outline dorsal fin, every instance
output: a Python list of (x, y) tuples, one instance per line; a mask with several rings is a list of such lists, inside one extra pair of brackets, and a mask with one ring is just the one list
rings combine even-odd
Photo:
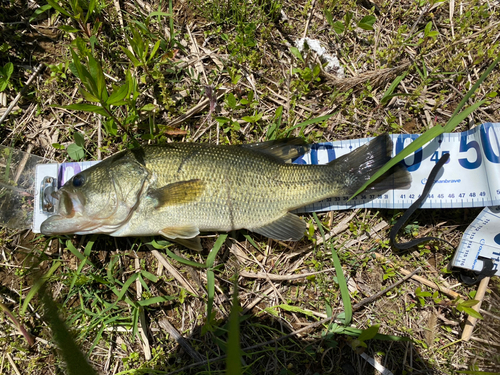
[(242, 145), (239, 147), (247, 148), (259, 152), (274, 156), (284, 161), (296, 158), (305, 154), (309, 150), (310, 146), (302, 138), (295, 137), (291, 138), (286, 138), (275, 140), (263, 142), (254, 143)]

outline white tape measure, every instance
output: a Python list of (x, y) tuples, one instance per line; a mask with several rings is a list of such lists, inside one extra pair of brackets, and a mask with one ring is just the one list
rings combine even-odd
[[(450, 159), (444, 166), (427, 198), (420, 208), (452, 208), (500, 206), (500, 123), (485, 123), (467, 132), (442, 134), (417, 152), (406, 158), (404, 162), (412, 176), (412, 184), (408, 190), (393, 190), (378, 196), (362, 194), (357, 199), (347, 202), (349, 197), (333, 197), (300, 209), (300, 212), (307, 212), (337, 210), (360, 207), (393, 209), (408, 208), (415, 200), (419, 198), (430, 172), (444, 153), (450, 153)], [(485, 259), (491, 259), (496, 275), (500, 275), (500, 207), (490, 207), (485, 209), (467, 229), (450, 266), (481, 272)], [(366, 143), (370, 139), (359, 139), (312, 145), (311, 151), (294, 162), (308, 164), (324, 164), (341, 156)], [(398, 153), (420, 135), (402, 135), (391, 135), (394, 143), (393, 155)]]
[[(450, 159), (445, 165), (429, 195), (421, 208), (451, 208), (480, 207), (500, 205), (500, 123), (486, 123), (469, 131), (460, 133), (446, 133), (439, 136), (425, 146), (406, 158), (404, 162), (412, 177), (411, 188), (402, 190), (393, 190), (381, 195), (360, 194), (356, 199), (348, 202), (349, 196), (332, 197), (303, 208), (297, 212), (312, 212), (347, 209), (360, 207), (393, 209), (408, 208), (420, 195), (430, 172), (442, 155), (446, 153), (450, 153)], [(294, 161), (294, 163), (309, 164), (325, 164), (343, 155), (368, 142), (369, 138), (314, 144), (307, 154)], [(393, 155), (398, 153), (420, 135), (401, 134), (391, 136), (394, 143)]]
[(460, 244), (451, 262), (451, 266), (481, 272), (484, 266), (484, 259), (490, 259), (493, 263), (493, 270), (496, 270), (495, 275), (500, 276), (500, 206), (493, 206), (484, 209), (465, 231)]

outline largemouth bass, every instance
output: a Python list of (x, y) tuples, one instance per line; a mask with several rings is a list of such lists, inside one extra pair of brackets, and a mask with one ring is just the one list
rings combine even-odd
[[(208, 231), (232, 231), (244, 228), (276, 240), (300, 240), (305, 233), (306, 223), (290, 211), (329, 197), (352, 195), (382, 166), (391, 158), (392, 142), (388, 135), (381, 135), (363, 146), (325, 165), (296, 165), (285, 162), (307, 152), (309, 146), (297, 138), (237, 146), (231, 146), (189, 143), (174, 143), (122, 151), (71, 178), (55, 195), (59, 202), (57, 213), (42, 223), (41, 232), (46, 235), (102, 233), (117, 237), (161, 235), (196, 250), (202, 250), (197, 234)], [(403, 167), (396, 167), (367, 189), (379, 192), (394, 188), (408, 187), (412, 179)]]

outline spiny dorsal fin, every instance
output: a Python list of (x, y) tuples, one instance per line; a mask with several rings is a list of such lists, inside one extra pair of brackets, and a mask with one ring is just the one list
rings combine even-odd
[(157, 189), (151, 190), (148, 194), (149, 197), (157, 200), (156, 208), (167, 206), (192, 202), (198, 199), (204, 191), (205, 187), (205, 183), (199, 179), (194, 179), (192, 180), (176, 182)]
[(248, 148), (255, 151), (264, 153), (278, 158), (284, 161), (291, 159), (293, 159), (305, 154), (309, 149), (310, 145), (306, 144), (302, 138), (295, 137), (293, 138), (286, 138), (277, 140), (241, 145), (240, 147)]
[(273, 239), (286, 241), (289, 240), (297, 241), (301, 239), (304, 235), (306, 228), (306, 223), (296, 215), (287, 212), (284, 216), (270, 223), (260, 227), (256, 228), (248, 228), (252, 231)]

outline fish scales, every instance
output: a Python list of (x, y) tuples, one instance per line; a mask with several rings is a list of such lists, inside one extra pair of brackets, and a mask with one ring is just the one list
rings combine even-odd
[[(160, 234), (193, 249), (202, 249), (197, 236), (201, 231), (230, 231), (245, 228), (275, 239), (284, 240), (298, 240), (304, 235), (305, 222), (288, 211), (331, 196), (352, 195), (383, 165), (390, 159), (392, 143), (387, 135), (382, 135), (353, 152), (325, 165), (314, 166), (287, 164), (285, 160), (301, 155), (307, 151), (308, 146), (298, 139), (281, 140), (241, 146), (223, 146), (189, 143), (175, 143), (159, 146), (147, 146), (141, 149), (128, 150), (115, 155), (73, 177), (57, 194), (60, 202), (58, 213), (45, 221), (41, 229), (44, 234), (78, 233), (105, 233), (114, 236), (147, 236)], [(398, 166), (369, 189), (378, 191), (409, 186), (410, 176), (404, 168)]]
[[(200, 179), (206, 183), (205, 190), (198, 201), (185, 204), (181, 207), (174, 206), (164, 207), (157, 211), (158, 219), (164, 223), (175, 222), (193, 222), (203, 231), (220, 230), (228, 231), (248, 227), (258, 227), (279, 217), (291, 206), (296, 205), (300, 196), (309, 196), (298, 204), (303, 205), (316, 200), (315, 186), (311, 179), (315, 177), (316, 169), (311, 170), (303, 166), (286, 164), (271, 156), (243, 148), (231, 146), (219, 147), (196, 144), (176, 144), (168, 147), (152, 147), (145, 150), (146, 167), (158, 178), (152, 188), (158, 188), (170, 183), (196, 179)], [(138, 223), (142, 222), (143, 218), (138, 218)]]

